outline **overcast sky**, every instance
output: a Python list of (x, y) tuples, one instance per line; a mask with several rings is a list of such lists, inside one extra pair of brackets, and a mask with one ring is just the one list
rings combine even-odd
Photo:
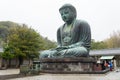
[(42, 35), (42, 36), (47, 37), (51, 40), (57, 41), (56, 40), (56, 33), (57, 29), (65, 22), (63, 22), (59, 13), (59, 9), (63, 4), (68, 3), (69, 3), (75, 6), (77, 11), (77, 19), (81, 19), (86, 21), (90, 24), (92, 35), (92, 39), (95, 39), (96, 41), (100, 41), (110, 37), (109, 36), (114, 32), (112, 31), (120, 31), (120, 0), (0, 0), (0, 21), (11, 21), (16, 22), (22, 24), (26, 24), (29, 26), (30, 26)]

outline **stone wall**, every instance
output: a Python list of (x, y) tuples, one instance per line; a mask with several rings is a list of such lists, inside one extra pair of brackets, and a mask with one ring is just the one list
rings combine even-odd
[(41, 59), (40, 62), (40, 71), (43, 72), (54, 72), (52, 73), (57, 72), (59, 72), (57, 73), (64, 72), (62, 73), (67, 72), (92, 72), (94, 69), (94, 65), (96, 61), (92, 58), (88, 58), (82, 57), (80, 58), (63, 58), (59, 59), (61, 58), (57, 59)]

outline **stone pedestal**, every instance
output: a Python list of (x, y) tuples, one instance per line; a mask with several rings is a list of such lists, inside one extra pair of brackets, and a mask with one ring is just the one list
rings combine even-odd
[(42, 72), (57, 73), (90, 73), (94, 71), (94, 65), (96, 62), (93, 58), (87, 57), (81, 57), (77, 58), (50, 58), (40, 59), (40, 71)]

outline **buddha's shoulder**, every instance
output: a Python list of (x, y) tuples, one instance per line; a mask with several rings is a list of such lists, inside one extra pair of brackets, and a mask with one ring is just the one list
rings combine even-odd
[(76, 20), (76, 23), (79, 24), (88, 24), (88, 22), (84, 20)]
[(62, 29), (65, 25), (65, 23), (59, 27), (58, 30)]

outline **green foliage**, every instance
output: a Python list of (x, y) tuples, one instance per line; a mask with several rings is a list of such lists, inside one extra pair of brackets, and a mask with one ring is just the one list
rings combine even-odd
[(2, 45), (7, 42), (7, 39), (6, 39), (9, 33), (8, 32), (9, 28), (17, 26), (19, 24), (13, 23), (15, 22), (5, 21), (1, 21), (0, 24), (0, 46), (4, 46)]
[(3, 52), (0, 52), (0, 59), (2, 56)]
[(5, 47), (4, 48), (4, 53), (2, 55), (3, 58), (6, 59), (10, 59), (14, 58), (14, 54), (11, 54), (10, 49), (10, 48), (11, 47), (7, 46)]
[(47, 49), (55, 48), (56, 47), (56, 43), (55, 41), (51, 41), (48, 39), (43, 37), (33, 29), (28, 27), (28, 26), (24, 24), (22, 25), (20, 25), (16, 23), (8, 21), (1, 21), (0, 24), (0, 46), (4, 47), (4, 54), (1, 55), (2, 57), (6, 59), (10, 59), (15, 57), (30, 58), (37, 57), (39, 55), (39, 51)]
[(57, 43), (55, 41), (51, 41), (47, 38), (44, 38), (45, 43), (44, 44), (44, 48), (45, 50), (57, 47)]
[(8, 33), (8, 29), (4, 26), (0, 26), (0, 38), (6, 39), (4, 38), (6, 38)]
[(94, 42), (96, 41), (92, 40), (91, 47), (91, 49), (99, 49), (112, 48), (120, 48), (120, 31), (114, 31), (110, 36), (110, 37), (105, 40), (101, 41)]
[(19, 24), (9, 21), (1, 21), (0, 24), (0, 26), (5, 26), (3, 27), (9, 28), (17, 26)]
[(35, 56), (33, 57), (38, 56), (39, 52), (39, 51), (43, 49), (43, 44), (44, 42), (41, 36), (34, 30), (30, 28), (29, 28), (25, 25), (21, 26), (14, 27), (9, 29), (9, 34), (7, 40), (9, 41), (8, 44), (8, 45), (12, 51), (13, 54), (14, 52), (15, 56), (15, 57), (19, 57), (19, 56), (27, 58), (33, 58), (31, 57)]
[(91, 43), (91, 48), (92, 50), (97, 49), (95, 50), (99, 49), (103, 49), (107, 48), (107, 46), (105, 42), (103, 41), (97, 41), (97, 42), (94, 40), (92, 40)]
[(110, 35), (111, 36), (107, 39), (103, 41), (107, 44), (107, 48), (119, 48), (120, 46), (120, 31), (116, 31), (115, 33), (115, 31)]

